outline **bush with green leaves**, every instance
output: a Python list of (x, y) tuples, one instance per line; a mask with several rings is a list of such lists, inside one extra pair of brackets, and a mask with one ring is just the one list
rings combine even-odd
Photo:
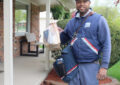
[(71, 19), (66, 19), (62, 20), (59, 20), (57, 23), (58, 27), (62, 28), (63, 29), (64, 29), (66, 25), (69, 21)]
[(110, 67), (116, 63), (116, 62), (120, 60), (120, 29), (119, 31), (120, 27), (120, 25), (118, 28), (117, 24), (114, 23), (116, 22), (110, 22), (109, 20), (108, 24), (109, 22), (109, 26), (111, 29), (111, 39), (112, 43), (111, 41), (112, 46), (111, 57), (110, 63)]
[(107, 20), (108, 24), (110, 28), (111, 34), (111, 40), (112, 42), (111, 41), (112, 47), (111, 56), (110, 63), (110, 67), (116, 63), (116, 62), (120, 60), (120, 15), (119, 11), (115, 8), (105, 7), (97, 7), (93, 8), (94, 11), (104, 16)]
[(66, 11), (64, 7), (60, 5), (55, 5), (51, 7), (51, 11), (54, 19), (61, 19), (59, 20), (64, 19), (69, 19), (70, 17), (70, 11), (68, 10)]

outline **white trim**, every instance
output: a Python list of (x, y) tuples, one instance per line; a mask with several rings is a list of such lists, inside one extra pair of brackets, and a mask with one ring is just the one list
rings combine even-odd
[(93, 51), (97, 54), (98, 54), (98, 50), (96, 49), (94, 49), (96, 48), (92, 46), (90, 42), (89, 42), (84, 38), (82, 38), (82, 39), (87, 46)]
[(28, 5), (32, 3), (33, 4), (39, 6), (39, 3), (34, 2), (36, 1), (26, 0), (15, 0), (17, 1)]
[(17, 1), (24, 4), (29, 5), (30, 3), (30, 1), (26, 0), (15, 0)]
[(31, 26), (31, 4), (29, 4), (28, 7), (28, 30), (29, 34), (30, 32), (31, 28), (30, 30)]
[(66, 73), (68, 74), (67, 75), (71, 73), (73, 71), (79, 66), (77, 65), (76, 65)]
[(31, 1), (31, 3), (37, 6), (40, 6), (39, 3), (35, 3), (35, 1)]
[[(50, 4), (51, 0), (47, 0), (46, 7), (46, 29), (49, 25), (50, 21)], [(51, 54), (50, 56), (51, 53), (48, 48), (45, 48), (45, 52), (46, 60), (46, 68), (45, 66), (46, 70), (50, 70), (50, 60)]]
[(4, 85), (13, 85), (13, 0), (4, 0)]
[(15, 38), (16, 37), (26, 36), (24, 35), (28, 32), (16, 32), (15, 34)]
[(52, 0), (47, 0), (46, 7), (46, 29), (49, 25), (50, 21), (50, 1)]

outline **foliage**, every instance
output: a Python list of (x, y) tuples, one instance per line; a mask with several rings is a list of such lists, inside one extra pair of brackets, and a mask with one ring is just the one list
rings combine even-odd
[(18, 23), (21, 21), (26, 20), (27, 15), (26, 17), (26, 11), (22, 10), (15, 10), (15, 22)]
[(120, 14), (116, 8), (101, 7), (96, 7), (94, 8), (95, 12), (96, 12), (103, 15), (107, 20), (111, 31), (111, 39), (112, 43), (111, 41), (112, 45), (112, 49), (111, 56), (110, 67), (118, 61), (120, 60), (120, 15), (119, 17)]
[(64, 29), (66, 25), (70, 19), (66, 19), (62, 20), (59, 20), (57, 23), (57, 24), (60, 28)]
[(93, 10), (98, 13), (104, 16), (107, 20), (110, 19), (116, 19), (119, 14), (118, 10), (115, 8), (114, 8), (110, 7), (112, 8), (108, 7), (101, 6), (99, 7), (94, 7)]
[(115, 78), (120, 81), (120, 61), (117, 62), (117, 63), (110, 68), (108, 70), (108, 75)]
[(53, 15), (53, 18), (56, 19), (66, 19), (70, 18), (70, 12), (65, 10), (63, 6), (59, 5), (53, 5), (55, 6), (51, 7), (51, 11)]
[(111, 35), (112, 39), (111, 37), (112, 44), (112, 48), (111, 57), (110, 66), (114, 65), (116, 62), (120, 60), (120, 30), (115, 30), (115, 27), (118, 27), (113, 25), (115, 24), (110, 23), (109, 25), (111, 29)]
[(69, 19), (70, 17), (70, 12), (68, 11), (67, 10), (64, 14), (64, 18), (62, 19)]

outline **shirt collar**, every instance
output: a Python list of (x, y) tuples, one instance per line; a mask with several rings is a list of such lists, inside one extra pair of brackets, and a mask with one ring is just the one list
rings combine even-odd
[[(80, 13), (81, 12), (77, 11), (75, 16), (76, 18), (80, 18)], [(89, 9), (87, 13), (83, 16), (81, 17), (85, 17), (93, 10)]]

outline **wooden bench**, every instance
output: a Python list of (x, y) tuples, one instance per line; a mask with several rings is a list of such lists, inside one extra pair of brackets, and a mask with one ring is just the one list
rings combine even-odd
[[(20, 43), (20, 55), (23, 56), (38, 56), (39, 53), (44, 53), (44, 45), (42, 45), (43, 43), (38, 42), (36, 39), (36, 37), (34, 33), (26, 33), (25, 38), (26, 39), (21, 40)], [(28, 43), (28, 53), (24, 53), (22, 52), (23, 50), (23, 43), (26, 42)], [(34, 46), (35, 48), (35, 50), (33, 51), (31, 50), (31, 46)], [(43, 49), (41, 50), (39, 50), (39, 47), (41, 44)]]

